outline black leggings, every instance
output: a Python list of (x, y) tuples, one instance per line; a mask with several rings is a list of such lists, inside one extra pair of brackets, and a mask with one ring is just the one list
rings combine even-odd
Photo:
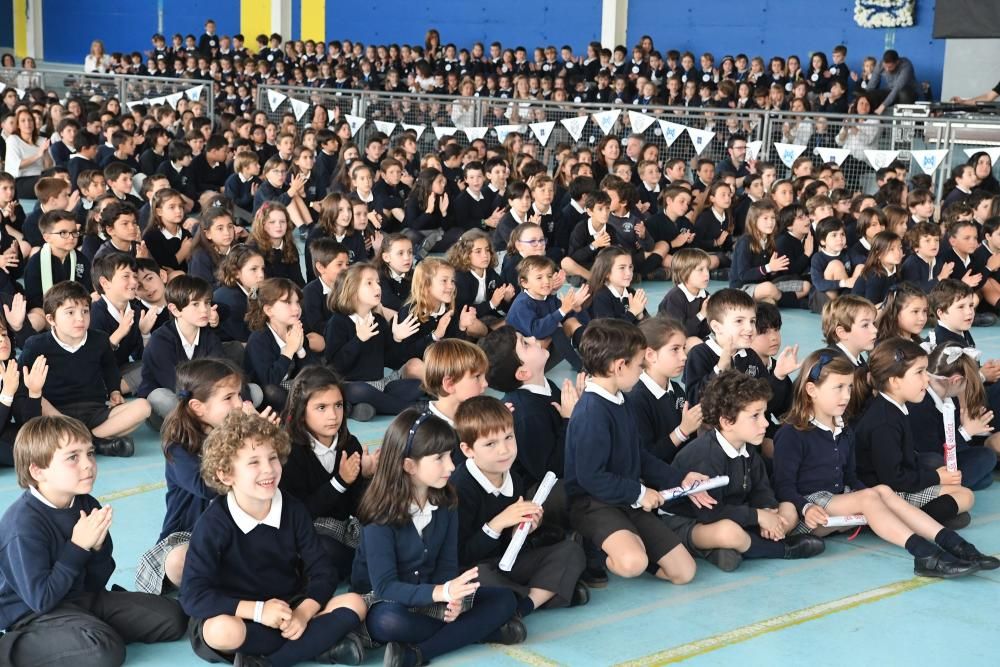
[(372, 639), (379, 643), (398, 642), (417, 647), (424, 659), (428, 661), (471, 644), (490, 640), (497, 630), (514, 615), (517, 604), (516, 594), (509, 589), (494, 587), (482, 587), (476, 591), (474, 606), (449, 624), (414, 611), (399, 603), (386, 601), (375, 604), (370, 610), (366, 620), (367, 628)]
[(416, 403), (423, 395), (420, 385), (420, 381), (416, 379), (399, 379), (388, 383), (382, 392), (364, 381), (351, 381), (346, 383), (345, 392), (345, 399), (351, 405), (366, 403), (372, 405), (375, 409), (377, 414), (388, 415), (396, 415)]

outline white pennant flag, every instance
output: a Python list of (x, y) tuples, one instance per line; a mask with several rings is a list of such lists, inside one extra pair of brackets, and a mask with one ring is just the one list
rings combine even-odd
[(548, 121), (546, 122), (539, 122), (528, 125), (542, 146), (545, 146), (555, 126), (555, 121)]
[(25, 89), (18, 88), (14, 88), (17, 95), (18, 99), (22, 99), (24, 97), (25, 93)]
[(899, 152), (898, 150), (879, 150), (865, 149), (864, 154), (870, 165), (876, 170), (888, 167), (896, 158)]
[(748, 142), (746, 156), (748, 160), (756, 160), (758, 157), (761, 149), (763, 145), (763, 141), (757, 140), (759, 141)]
[(381, 121), (377, 120), (373, 122), (377, 130), (382, 133), (388, 136), (391, 136), (396, 126), (396, 123), (388, 121)]
[(184, 95), (183, 91), (177, 93), (171, 94), (166, 96), (166, 101), (172, 108), (176, 108), (177, 105)]
[(778, 157), (782, 162), (786, 166), (790, 168), (796, 159), (805, 151), (807, 147), (803, 145), (788, 144), (779, 142), (773, 144), (777, 152)]
[(300, 120), (309, 108), (309, 103), (288, 96), (288, 100), (292, 108), (293, 113), (297, 121)]
[(463, 129), (470, 142), (482, 139), (484, 138), (489, 129), (488, 127), (467, 127)]
[(621, 113), (620, 108), (611, 110), (598, 112), (591, 114), (594, 120), (605, 135), (610, 134)]
[(990, 156), (991, 164), (995, 165), (1000, 155), (1000, 147), (981, 147), (977, 148), (968, 148), (964, 149), (965, 154), (969, 157), (979, 152), (985, 152)]
[(932, 174), (940, 165), (945, 160), (948, 153), (948, 149), (934, 149), (930, 150), (910, 150), (911, 159), (911, 163), (915, 163), (925, 174)]
[(458, 128), (452, 127), (439, 127), (435, 126), (433, 129), (437, 139), (440, 140), (445, 136), (453, 136), (458, 130)]
[(669, 147), (688, 129), (686, 126), (676, 123), (659, 119), (657, 120), (663, 135), (665, 143)]
[(267, 92), (267, 98), (272, 112), (277, 110), (280, 105), (287, 99), (287, 96), (277, 91), (268, 89)]
[(166, 103), (166, 98), (161, 96), (149, 99), (150, 104), (159, 106)]
[(712, 140), (715, 135), (715, 131), (699, 129), (688, 127), (687, 130), (697, 154), (700, 155)]
[(834, 163), (839, 167), (850, 153), (848, 149), (841, 148), (821, 147), (815, 147), (814, 152), (820, 156), (824, 163)]
[(574, 141), (579, 141), (581, 137), (588, 118), (586, 115), (571, 118), (567, 118), (560, 121), (566, 129)]
[(655, 119), (647, 114), (630, 110), (628, 112), (629, 122), (634, 133), (643, 134), (655, 121)]
[(521, 125), (498, 125), (493, 127), (497, 135), (499, 143), (503, 143), (507, 136), (512, 132), (517, 132), (521, 130)]
[(129, 111), (133, 110), (133, 108), (144, 103), (143, 101), (135, 101), (133, 102), (128, 102), (127, 101), (126, 106)]
[(350, 114), (345, 114), (344, 117), (348, 123), (351, 131), (352, 137), (358, 132), (365, 123), (366, 119), (363, 117)]
[(415, 125), (411, 124), (401, 123), (404, 131), (413, 131), (416, 133), (416, 137), (419, 141), (419, 139), (425, 129), (425, 125)]
[(185, 92), (189, 100), (194, 101), (199, 101), (204, 87), (203, 85), (197, 85), (190, 88)]
[(0, 92), (4, 91), (7, 87), (6, 83), (0, 82)]

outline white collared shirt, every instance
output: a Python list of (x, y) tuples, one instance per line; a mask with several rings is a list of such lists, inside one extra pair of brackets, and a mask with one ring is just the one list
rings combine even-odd
[(726, 222), (726, 218), (725, 213), (722, 213), (720, 218), (720, 213), (712, 206), (711, 211), (713, 215), (718, 222), (722, 223)]
[(178, 323), (174, 322), (184, 351), (188, 359), (189, 360), (193, 359), (195, 351), (200, 341), (200, 327), (198, 328), (193, 342), (189, 343), (184, 335), (181, 331)]
[(667, 387), (665, 388), (661, 386), (644, 371), (640, 376), (639, 380), (643, 383), (653, 396), (657, 400), (661, 399), (666, 393), (673, 393), (673, 386), (668, 382)]
[(520, 387), (534, 394), (547, 397), (552, 397), (552, 388), (546, 381), (543, 385), (538, 385), (525, 383)]
[(620, 293), (618, 291), (613, 285), (607, 284), (606, 286), (615, 298), (619, 300), (627, 299), (629, 295), (627, 288)]
[(834, 418), (834, 427), (832, 431), (827, 425), (820, 422), (813, 417), (810, 419), (810, 423), (820, 429), (832, 433), (834, 438), (838, 437), (844, 430), (844, 421), (842, 417), (838, 416)]
[[(273, 328), (269, 323), (267, 326), (273, 336), (279, 347), (279, 349), (283, 349), (285, 346), (285, 342)], [(306, 355), (306, 351), (304, 345), (297, 350), (295, 354), (296, 358), (303, 359)]]
[[(328, 447), (319, 442), (310, 432), (309, 437), (310, 448), (328, 474), (333, 474), (336, 466), (337, 452), (337, 446), (339, 438), (339, 434), (334, 437), (332, 444)], [(331, 477), (330, 484), (341, 493), (345, 493), (347, 489), (335, 477)]]
[(736, 449), (718, 430), (715, 431), (717, 439), (723, 450), (730, 459), (735, 459), (741, 456), (748, 459), (750, 455), (745, 443), (741, 445), (740, 449)]
[(372, 191), (369, 191), (367, 197), (362, 196), (359, 191), (355, 191), (355, 193), (362, 202), (368, 204), (374, 201), (374, 195)]
[(124, 314), (132, 311), (131, 307), (127, 302), (124, 311), (119, 311), (115, 305), (108, 299), (106, 295), (102, 295), (102, 298), (106, 304), (108, 312), (116, 322), (120, 323)]
[(76, 352), (82, 348), (86, 344), (88, 335), (86, 332), (80, 342), (74, 345), (70, 345), (64, 342), (59, 338), (54, 329), (53, 328), (51, 335), (58, 345), (71, 354)]
[(587, 228), (590, 235), (595, 238), (601, 233), (606, 230), (606, 224), (600, 232), (594, 229), (593, 224), (592, 218), (588, 218), (587, 223)]
[(275, 494), (271, 501), (271, 507), (262, 521), (251, 516), (239, 506), (232, 491), (227, 494), (227, 506), (232, 517), (237, 526), (246, 535), (260, 525), (266, 525), (280, 530), (282, 506), (282, 495), (280, 489), (275, 489)]
[(449, 304), (442, 303), (439, 308), (429, 314), (430, 316), (435, 318), (443, 316), (447, 310)]
[(317, 277), (322, 287), (322, 293), (325, 297), (332, 291), (332, 287), (328, 286), (322, 279), (321, 277)]
[(454, 428), (454, 420), (445, 415), (437, 406), (436, 401), (431, 401), (433, 402), (428, 403), (428, 410), (434, 415), (439, 418), (443, 420), (447, 423)]
[(487, 273), (484, 270), (482, 276), (477, 275), (476, 270), (470, 270), (469, 273), (478, 281), (476, 295), (473, 302), (475, 304), (479, 304), (485, 301), (487, 297), (486, 292)]
[(418, 535), (422, 537), (423, 530), (430, 524), (433, 518), (433, 512), (439, 508), (427, 501), (424, 507), (420, 508), (417, 504), (411, 502), (409, 509), (414, 527), (417, 531)]
[(160, 231), (164, 238), (168, 240), (182, 239), (183, 235), (183, 227), (179, 227), (176, 233), (172, 233), (168, 231), (165, 227), (161, 227)]
[(405, 278), (405, 274), (398, 273), (390, 267), (389, 272), (390, 277), (397, 282), (401, 282)]
[(693, 301), (698, 298), (704, 298), (708, 296), (707, 290), (701, 288), (697, 294), (691, 293), (687, 287), (681, 282), (678, 286), (681, 292), (684, 294), (688, 303), (694, 302)]
[(479, 202), (483, 200), (484, 196), (482, 190), (474, 193), (470, 188), (466, 188), (466, 192), (474, 201)]
[(472, 458), (466, 460), (466, 466), (470, 474), (479, 484), (485, 492), (497, 497), (502, 496), (512, 499), (514, 490), (512, 476), (508, 473), (504, 473), (504, 478), (501, 486), (497, 487), (490, 481), (477, 465)]
[(845, 353), (854, 366), (860, 366), (861, 362), (860, 355), (856, 356), (848, 350), (844, 343), (838, 342), (835, 346)]
[[(37, 488), (33, 486), (29, 486), (29, 491), (33, 497), (48, 507), (54, 509), (62, 509), (55, 506), (52, 502), (45, 498)], [(75, 502), (75, 495), (71, 500), (71, 501), (68, 507), (72, 508)]]
[(618, 405), (622, 405), (624, 402), (624, 396), (620, 391), (615, 394), (612, 394), (595, 382), (591, 381), (587, 381), (585, 387), (585, 392), (591, 392), (612, 403)]
[(575, 200), (571, 198), (570, 200), (570, 204), (575, 211), (579, 214), (585, 213), (585, 208)]
[(908, 416), (908, 410), (905, 404), (902, 405), (883, 392), (880, 392), (880, 395), (888, 402), (900, 410), (903, 414)]
[(871, 249), (871, 245), (869, 241), (865, 238), (863, 236), (859, 241), (862, 246), (863, 247), (868, 251), (872, 250)]
[(528, 220), (522, 220), (515, 211), (511, 208), (510, 211), (509, 211), (512, 217), (518, 224), (522, 224)]

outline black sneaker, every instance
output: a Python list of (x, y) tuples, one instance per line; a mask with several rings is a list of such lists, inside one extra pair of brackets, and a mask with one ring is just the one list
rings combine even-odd
[(368, 422), (376, 416), (376, 412), (375, 407), (368, 403), (359, 403), (352, 406), (350, 413), (350, 418), (356, 421), (363, 422)]
[(1000, 568), (1000, 560), (995, 557), (983, 554), (973, 545), (967, 542), (963, 542), (963, 544), (955, 549), (947, 550), (950, 554), (961, 560), (969, 562), (978, 565), (980, 570), (992, 570)]
[(361, 638), (356, 634), (351, 632), (346, 635), (334, 646), (316, 657), (316, 661), (325, 664), (360, 665), (364, 661), (366, 653)]
[(124, 436), (113, 438), (104, 438), (93, 436), (92, 441), (95, 448), (95, 452), (99, 455), (113, 457), (130, 457), (134, 455), (135, 446), (132, 437)]
[(952, 518), (942, 522), (943, 527), (953, 530), (960, 530), (970, 525), (971, 521), (971, 515), (967, 512), (961, 512)]
[(785, 547), (784, 559), (800, 559), (809, 558), (821, 554), (825, 549), (825, 544), (824, 540), (813, 535), (805, 534), (788, 536), (784, 539)]
[(571, 600), (569, 606), (574, 607), (586, 605), (590, 600), (590, 594), (589, 589), (581, 578), (575, 585)]
[(975, 573), (981, 568), (978, 564), (958, 559), (940, 551), (934, 555), (914, 559), (914, 573), (918, 576), (940, 578), (946, 579), (959, 577)]
[(491, 640), (495, 643), (506, 645), (511, 645), (523, 643), (527, 637), (527, 631), (521, 619), (515, 616), (499, 627), (495, 633), (491, 636)]
[(423, 660), (419, 650), (415, 647), (404, 644), (400, 642), (389, 642), (386, 646), (384, 655), (383, 664), (384, 667), (414, 667), (423, 664)]
[(586, 568), (582, 574), (581, 579), (589, 588), (605, 588), (608, 584), (608, 574), (604, 568), (597, 566), (591, 566)]
[(726, 548), (717, 548), (704, 551), (704, 556), (706, 560), (725, 572), (732, 572), (739, 568), (743, 559), (741, 554), (737, 550)]

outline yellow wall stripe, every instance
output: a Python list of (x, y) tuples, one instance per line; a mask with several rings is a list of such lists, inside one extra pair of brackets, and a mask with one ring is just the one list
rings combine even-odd
[(257, 48), (256, 37), (260, 34), (270, 35), (272, 31), (271, 25), (272, 5), (272, 0), (242, 0), (240, 17), (241, 23), (241, 31), (245, 37), (245, 47), (255, 52)]
[(13, 7), (14, 45), (15, 53), (18, 58), (22, 58), (28, 56), (27, 21), (27, 0), (13, 0)]
[(325, 0), (301, 0), (301, 39), (306, 40), (325, 41)]

